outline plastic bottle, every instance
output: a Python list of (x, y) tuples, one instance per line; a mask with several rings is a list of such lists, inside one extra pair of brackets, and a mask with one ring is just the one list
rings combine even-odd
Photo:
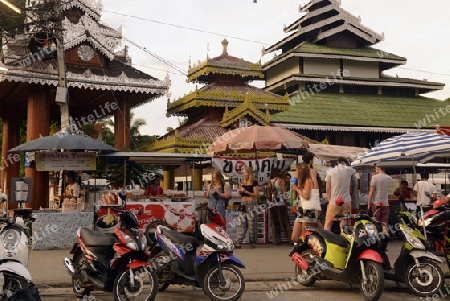
[(292, 184), (297, 185), (298, 185), (298, 178), (294, 177), (292, 177), (290, 181), (291, 187), (289, 194), (290, 206), (295, 206), (297, 202), (296, 198), (294, 198), (294, 190), (292, 188)]

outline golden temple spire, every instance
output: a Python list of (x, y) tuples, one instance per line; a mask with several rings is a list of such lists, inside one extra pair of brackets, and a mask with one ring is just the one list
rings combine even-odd
[(228, 43), (229, 42), (225, 39), (222, 41), (223, 51), (222, 55), (228, 55), (227, 49)]

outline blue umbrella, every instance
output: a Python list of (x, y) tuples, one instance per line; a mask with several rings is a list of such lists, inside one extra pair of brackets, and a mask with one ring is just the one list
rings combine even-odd
[(352, 167), (364, 166), (378, 164), (381, 166), (393, 166), (397, 167), (414, 166), (418, 163), (425, 163), (436, 157), (445, 157), (450, 156), (450, 136), (443, 135), (435, 133), (423, 132), (414, 132), (392, 137), (382, 141), (381, 143), (369, 150), (357, 158), (352, 163)]

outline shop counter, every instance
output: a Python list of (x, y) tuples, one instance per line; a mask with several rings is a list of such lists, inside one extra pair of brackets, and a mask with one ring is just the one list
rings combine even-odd
[(77, 242), (76, 237), (76, 233), (79, 227), (83, 227), (93, 229), (94, 216), (94, 212), (71, 212), (67, 213), (57, 212), (34, 211), (32, 216), (36, 219), (32, 224), (32, 250), (59, 249), (72, 249), (73, 244)]

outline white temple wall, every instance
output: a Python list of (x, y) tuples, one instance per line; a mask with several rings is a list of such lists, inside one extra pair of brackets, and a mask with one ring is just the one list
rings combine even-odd
[(344, 70), (348, 71), (344, 74), (348, 74), (349, 77), (370, 78), (379, 78), (379, 63), (377, 62), (367, 62), (349, 61), (345, 60), (343, 63)]
[(329, 76), (336, 75), (340, 72), (337, 71), (340, 69), (340, 60), (338, 59), (311, 58), (310, 58), (304, 58), (304, 64), (303, 62), (304, 70), (303, 74), (313, 74)]
[(300, 60), (298, 57), (294, 57), (286, 60), (279, 64), (274, 66), (268, 70), (267, 69), (266, 78), (266, 86), (270, 86), (272, 84), (288, 77), (293, 74), (297, 74), (301, 73), (300, 63), (299, 65)]

